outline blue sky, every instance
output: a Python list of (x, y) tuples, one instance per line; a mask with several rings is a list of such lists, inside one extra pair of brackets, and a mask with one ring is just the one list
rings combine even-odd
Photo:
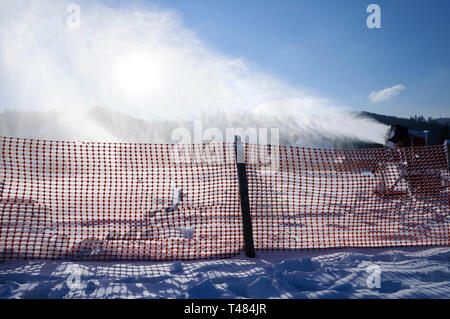
[[(354, 109), (403, 116), (422, 114), (426, 116), (450, 116), (450, 0), (419, 1), (404, 0), (374, 1), (349, 0), (345, 1), (321, 0), (283, 0), (273, 1), (251, 0), (151, 0), (150, 2), (162, 7), (175, 9), (181, 14), (184, 24), (195, 32), (199, 38), (218, 51), (233, 57), (242, 57), (249, 63), (284, 80), (335, 100)], [(367, 14), (366, 9), (371, 2), (381, 6), (381, 29), (369, 29), (366, 25)], [(370, 93), (395, 86), (400, 84), (406, 88), (385, 101), (373, 102), (368, 98)]]

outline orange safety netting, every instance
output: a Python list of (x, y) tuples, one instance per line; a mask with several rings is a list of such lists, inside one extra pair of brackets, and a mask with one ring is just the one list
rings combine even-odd
[(268, 152), (269, 147), (260, 145), (247, 145), (247, 173), (249, 181), (249, 195), (255, 247), (263, 250), (315, 248), (350, 247), (377, 247), (423, 245), (450, 245), (450, 183), (445, 146), (392, 149), (386, 148), (359, 150), (331, 150), (281, 146), (275, 149), (277, 154), (270, 154), (274, 160), (268, 165), (255, 160), (259, 153)]
[[(164, 144), (85, 143), (35, 140), (1, 137), (0, 145), (0, 260), (17, 258), (72, 259), (83, 258), (101, 260), (123, 259), (152, 260), (166, 260), (228, 257), (243, 252), (244, 241), (239, 188), (233, 144), (168, 145)], [(445, 146), (397, 149), (331, 150), (245, 144), (249, 198), (255, 250), (346, 247), (364, 247), (430, 245), (446, 245), (450, 243), (449, 228), (450, 186)]]

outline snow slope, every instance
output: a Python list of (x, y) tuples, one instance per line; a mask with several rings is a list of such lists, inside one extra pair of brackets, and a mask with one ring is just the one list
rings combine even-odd
[[(374, 249), (352, 249), (258, 253), (257, 258), (251, 259), (241, 255), (231, 259), (184, 262), (114, 262), (30, 261), (13, 261), (0, 263), (0, 298), (448, 298), (450, 294), (450, 247), (416, 248)], [(367, 271), (371, 267), (380, 267), (380, 288), (368, 288), (367, 279), (372, 273)]]

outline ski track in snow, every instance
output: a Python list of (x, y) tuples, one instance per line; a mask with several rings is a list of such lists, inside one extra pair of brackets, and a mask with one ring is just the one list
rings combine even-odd
[[(0, 263), (0, 298), (448, 298), (450, 294), (450, 247), (412, 247), (400, 248), (347, 249), (279, 252), (259, 252), (257, 258), (249, 259), (242, 254), (230, 259), (181, 262), (113, 262), (25, 260)], [(368, 288), (367, 279), (370, 275), (366, 270), (372, 265), (377, 265), (381, 271), (381, 288)], [(74, 269), (79, 271), (81, 277), (74, 276)]]

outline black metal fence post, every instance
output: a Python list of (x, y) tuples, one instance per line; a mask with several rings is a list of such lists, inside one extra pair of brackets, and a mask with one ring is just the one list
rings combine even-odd
[(448, 169), (450, 172), (450, 140), (446, 140), (444, 143), (444, 144), (446, 148), (447, 159)]
[(235, 136), (234, 146), (235, 150), (235, 157), (236, 161), (237, 171), (239, 182), (239, 188), (241, 207), (244, 237), (245, 251), (246, 255), (251, 258), (255, 257), (255, 253), (253, 237), (251, 217), (250, 211), (248, 185), (245, 160), (245, 151), (239, 137)]

